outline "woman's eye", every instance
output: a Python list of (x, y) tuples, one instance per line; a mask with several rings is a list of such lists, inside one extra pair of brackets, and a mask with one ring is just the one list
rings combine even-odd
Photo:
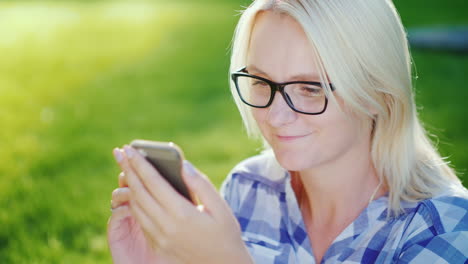
[(322, 96), (323, 94), (323, 90), (321, 87), (313, 86), (302, 86), (301, 88), (300, 86), (300, 91), (301, 95), (308, 96)]
[(254, 82), (253, 80), (252, 86), (259, 87), (264, 87), (269, 86), (268, 83), (265, 82), (260, 80), (255, 80)]

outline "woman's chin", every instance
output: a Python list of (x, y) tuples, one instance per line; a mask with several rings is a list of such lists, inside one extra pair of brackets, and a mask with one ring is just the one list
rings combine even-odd
[(300, 155), (300, 157), (290, 153), (278, 153), (274, 151), (276, 159), (281, 166), (285, 169), (289, 171), (300, 171), (305, 169), (310, 166), (305, 165), (304, 155)]

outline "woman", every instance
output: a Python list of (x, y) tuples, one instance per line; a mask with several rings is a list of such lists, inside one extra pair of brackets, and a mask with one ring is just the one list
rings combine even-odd
[(202, 211), (178, 195), (144, 159), (129, 146), (113, 151), (122, 169), (119, 188), (113, 193), (113, 213), (109, 223), (109, 243), (115, 263), (148, 263), (152, 261), (179, 263), (401, 263), (466, 263), (468, 254), (468, 193), (454, 173), (430, 143), (418, 119), (412, 93), (410, 58), (405, 33), (391, 0), (257, 0), (244, 11), (236, 29), (231, 62), (231, 89), (249, 134), (262, 138), (265, 143), (265, 152), (242, 162), (232, 170), (222, 187), (223, 200), (206, 178), (186, 162), (184, 168), (184, 180), (205, 206)]

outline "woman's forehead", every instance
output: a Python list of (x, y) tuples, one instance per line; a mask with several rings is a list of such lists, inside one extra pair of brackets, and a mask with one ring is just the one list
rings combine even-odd
[(268, 11), (259, 14), (256, 18), (252, 32), (247, 60), (247, 69), (253, 74), (267, 75), (273, 79), (281, 79), (281, 81), (297, 79), (304, 80), (304, 78), (313, 79), (317, 79), (319, 75), (317, 68), (316, 57), (313, 51), (313, 47), (299, 23), (289, 16)]

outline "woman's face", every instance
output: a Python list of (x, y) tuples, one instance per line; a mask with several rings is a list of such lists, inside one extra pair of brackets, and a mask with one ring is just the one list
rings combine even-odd
[[(278, 91), (271, 106), (267, 108), (252, 108), (253, 115), (264, 137), (272, 148), (277, 159), (284, 168), (291, 171), (299, 171), (323, 167), (341, 159), (354, 155), (360, 147), (369, 142), (370, 132), (359, 129), (359, 121), (343, 111), (339, 111), (338, 105), (329, 100), (328, 106), (325, 112), (319, 115), (307, 115), (294, 112), (287, 104)], [(247, 71), (251, 74), (263, 77), (276, 82), (301, 81), (320, 81), (319, 72), (315, 64), (317, 59), (312, 50), (311, 45), (301, 27), (297, 22), (287, 15), (281, 15), (270, 11), (258, 14), (251, 38), (247, 67)], [(339, 97), (339, 91), (334, 91), (337, 101), (346, 110)]]

